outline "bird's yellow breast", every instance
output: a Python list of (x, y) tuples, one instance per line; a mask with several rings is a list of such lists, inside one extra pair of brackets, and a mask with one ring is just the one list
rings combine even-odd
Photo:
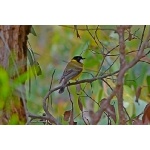
[(82, 70), (78, 75), (72, 78), (71, 80), (77, 80), (78, 79), (82, 72)]
[(81, 75), (83, 68), (83, 64), (78, 62), (75, 60), (71, 60), (69, 64), (69, 68), (79, 71), (79, 74), (71, 79), (72, 80), (77, 80), (75, 79), (79, 78), (80, 74)]

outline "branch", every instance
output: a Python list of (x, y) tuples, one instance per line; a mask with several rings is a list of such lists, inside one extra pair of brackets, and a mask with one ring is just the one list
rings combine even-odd
[[(105, 48), (107, 51), (107, 49), (99, 39), (97, 34), (98, 28), (99, 30), (99, 25), (98, 25), (95, 31), (95, 34), (97, 39), (103, 48), (103, 53)], [(95, 36), (94, 35), (94, 37), (95, 37)]]
[(119, 44), (120, 60), (120, 66), (119, 73), (117, 78), (117, 82), (115, 90), (116, 90), (116, 95), (118, 100), (118, 104), (119, 118), (119, 124), (125, 124), (125, 117), (123, 107), (123, 84), (124, 80), (123, 82), (124, 79), (125, 69), (124, 69), (126, 65), (126, 61), (125, 56), (126, 56), (125, 51), (125, 44), (124, 33), (126, 29), (130, 29), (132, 27), (130, 26), (118, 26), (117, 28), (117, 32), (119, 36)]
[[(52, 78), (50, 84), (49, 91), (50, 91), (52, 87), (53, 79), (55, 72), (55, 68), (52, 74)], [(49, 97), (48, 99), (47, 110), (49, 107), (48, 108), (49, 103)], [(52, 96), (51, 98), (51, 107), (52, 105)]]
[[(98, 28), (97, 30), (105, 30), (109, 31), (107, 30), (114, 31), (116, 30), (112, 28), (104, 29), (106, 28), (104, 28)], [(71, 28), (69, 29), (74, 29), (74, 27), (66, 25), (59, 25), (62, 27)], [(87, 29), (85, 28), (78, 28), (77, 30), (83, 31), (87, 31)], [(91, 28), (88, 30), (96, 30), (95, 28)]]
[(146, 25), (144, 25), (142, 36), (140, 44), (139, 49), (141, 48), (141, 44), (142, 44), (145, 31), (146, 27)]
[(47, 116), (40, 116), (29, 113), (28, 115), (31, 119), (26, 123), (27, 125), (31, 123), (30, 122), (34, 119), (48, 120), (51, 121), (49, 117)]
[(99, 45), (96, 40), (95, 38), (89, 30), (88, 26), (86, 24), (86, 29), (95, 42), (99, 48)]
[[(74, 82), (70, 83), (69, 83), (65, 86), (70, 86), (79, 84), (84, 83), (91, 83), (97, 80), (100, 80), (109, 76), (111, 76), (117, 74), (119, 71), (120, 70), (116, 71), (112, 73), (105, 75), (97, 77), (92, 78), (90, 79), (86, 79)], [(49, 96), (49, 95), (58, 90), (61, 88), (61, 84), (60, 86), (56, 87), (53, 89), (52, 89), (49, 91), (48, 92), (44, 98), (43, 100), (43, 105), (45, 105), (45, 104), (44, 100), (45, 102), (46, 100)]]
[(127, 64), (125, 60), (125, 48), (124, 31), (128, 28), (130, 28), (130, 26), (119, 26), (117, 29), (117, 30), (119, 37), (119, 42), (120, 48), (119, 46), (120, 58), (120, 67), (117, 79), (117, 82), (116, 87), (113, 92), (114, 94), (112, 94), (113, 96), (116, 92), (116, 94), (118, 101), (119, 118), (120, 124), (124, 124), (125, 122), (125, 117), (123, 107), (123, 81), (125, 72), (135, 65), (136, 63), (140, 61), (141, 58), (145, 56), (143, 53), (144, 53), (144, 49), (148, 47), (149, 47), (149, 42), (148, 42), (150, 39), (150, 30), (145, 41), (143, 42), (142, 43), (140, 48), (138, 52), (137, 50), (137, 54), (135, 58), (131, 62)]
[[(48, 110), (47, 105), (46, 106), (47, 101), (46, 100), (48, 99), (49, 95), (50, 95), (55, 91), (59, 90), (61, 87), (62, 86), (59, 86), (55, 88), (50, 90), (49, 92), (48, 90), (48, 92), (45, 96), (43, 100), (43, 108), (46, 114), (49, 118), (50, 122), (55, 124), (59, 124), (56, 119), (52, 116)], [(101, 76), (90, 79), (86, 79), (78, 81), (72, 83), (68, 83), (66, 86), (70, 87), (69, 86), (80, 84), (83, 83), (91, 83), (97, 80), (99, 80), (105, 78), (109, 76), (111, 76), (119, 72), (117, 71), (115, 72), (113, 72), (113, 73)]]

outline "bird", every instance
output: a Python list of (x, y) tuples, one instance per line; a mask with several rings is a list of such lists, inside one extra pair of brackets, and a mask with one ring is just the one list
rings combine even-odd
[(74, 56), (71, 60), (67, 65), (65, 69), (64, 70), (63, 74), (62, 75), (59, 83), (63, 82), (62, 83), (61, 88), (60, 87), (59, 94), (63, 93), (66, 86), (70, 79), (71, 80), (77, 80), (81, 74), (83, 70), (83, 62), (82, 64), (81, 60), (86, 59), (81, 56)]

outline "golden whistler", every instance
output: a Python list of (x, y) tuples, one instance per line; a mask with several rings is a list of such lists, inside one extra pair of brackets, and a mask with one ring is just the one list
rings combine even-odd
[(61, 88), (60, 88), (59, 92), (60, 94), (63, 93), (67, 83), (68, 83), (69, 80), (77, 80), (77, 79), (80, 75), (81, 74), (83, 69), (83, 65), (81, 61), (81, 60), (86, 59), (81, 57), (82, 56), (74, 56), (72, 59), (67, 65), (60, 80), (60, 84), (62, 82)]

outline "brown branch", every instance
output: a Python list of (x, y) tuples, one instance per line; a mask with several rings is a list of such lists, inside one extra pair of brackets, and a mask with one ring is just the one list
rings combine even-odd
[(49, 117), (47, 116), (40, 116), (29, 113), (28, 115), (31, 119), (25, 124), (29, 125), (32, 120), (36, 119), (47, 120), (51, 121)]
[(47, 115), (51, 123), (58, 124), (59, 124), (55, 118), (49, 113), (47, 106), (46, 101), (51, 93), (57, 90), (57, 88), (60, 89), (60, 87), (58, 88), (59, 87), (53, 89), (48, 92), (49, 94), (46, 95), (43, 100), (43, 108), (46, 114), (46, 117)]
[(124, 70), (125, 65), (126, 67), (125, 50), (125, 44), (124, 33), (126, 29), (126, 26), (118, 26), (117, 28), (117, 32), (119, 36), (119, 44), (120, 60), (120, 67), (117, 79), (116, 90), (117, 91), (116, 94), (118, 100), (118, 104), (119, 118), (119, 124), (125, 124), (125, 117), (123, 107), (123, 83), (125, 71)]
[[(99, 28), (98, 30), (105, 30), (109, 31), (107, 30), (114, 31), (116, 30), (112, 28), (104, 29), (106, 28), (104, 28)], [(66, 25), (59, 25), (62, 27), (71, 28), (69, 29), (74, 29), (74, 27)], [(78, 30), (83, 31), (87, 31), (87, 29), (85, 28), (77, 28)], [(95, 28), (91, 28), (88, 30), (96, 30)]]
[[(112, 73), (101, 76), (92, 78), (90, 79), (86, 79), (74, 82), (67, 84), (67, 86), (69, 86), (83, 83), (91, 83), (97, 80), (101, 80), (102, 78), (106, 78), (106, 77), (114, 75), (118, 73), (119, 71), (119, 70)], [(61, 87), (61, 86), (60, 85), (60, 87)]]
[[(89, 111), (89, 113), (91, 120), (91, 124), (96, 125), (99, 121), (100, 120), (103, 113), (105, 113), (104, 110), (106, 108), (100, 108), (95, 114), (93, 111)], [(116, 89), (116, 87), (112, 92), (106, 100), (106, 98), (102, 100), (104, 100), (108, 102), (106, 103), (110, 103), (110, 102), (116, 94), (117, 90)]]
[[(125, 121), (124, 117), (123, 106), (123, 76), (125, 72), (123, 70), (123, 74), (122, 71), (121, 72), (123, 66), (124, 67), (126, 66), (125, 55), (125, 45), (124, 41), (125, 43), (124, 36), (124, 30), (128, 27), (124, 26), (119, 26), (117, 29), (117, 31), (119, 35), (119, 42), (120, 50), (119, 48), (120, 52), (120, 67), (119, 74), (117, 78), (117, 83), (116, 87), (111, 94), (106, 100), (110, 103), (110, 102), (115, 95), (117, 96), (118, 100), (118, 108), (120, 113), (118, 114), (120, 115), (119, 118), (120, 124), (124, 124), (124, 119)], [(97, 124), (101, 117), (103, 112), (102, 109), (99, 109), (96, 114), (96, 116), (92, 123), (95, 124)]]
[[(103, 109), (99, 109), (95, 114), (90, 114), (91, 119), (91, 123), (92, 125), (96, 125), (99, 121), (100, 120), (102, 115), (104, 111)], [(92, 116), (93, 115), (95, 116)]]

